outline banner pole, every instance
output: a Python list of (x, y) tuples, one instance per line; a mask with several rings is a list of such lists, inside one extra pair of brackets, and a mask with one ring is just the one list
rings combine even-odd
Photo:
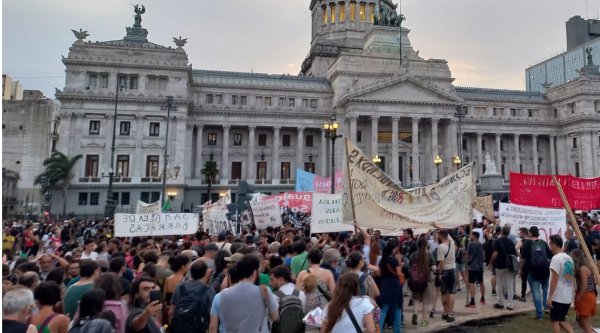
[(561, 198), (564, 204), (569, 220), (580, 243), (580, 247), (583, 251), (586, 257), (589, 262), (596, 281), (600, 281), (600, 273), (591, 253), (590, 253), (584, 238), (578, 225), (561, 185), (555, 176), (553, 176), (553, 180), (557, 188)]
[(350, 200), (352, 208), (353, 216), (353, 220), (356, 221), (356, 215), (353, 197), (352, 186), (352, 184), (350, 176), (349, 159), (348, 138), (345, 138), (345, 142), (346, 160), (347, 177), (348, 177), (349, 190)]

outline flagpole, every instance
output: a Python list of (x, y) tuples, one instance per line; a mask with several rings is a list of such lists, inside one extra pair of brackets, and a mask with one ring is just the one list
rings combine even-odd
[(349, 154), (348, 144), (349, 138), (345, 138), (346, 162), (347, 174), (349, 187), (350, 195), (350, 200), (352, 208), (353, 216), (353, 220), (356, 221), (356, 215), (352, 189), (352, 184), (350, 176), (349, 159)]
[(586, 257), (589, 262), (596, 281), (600, 281), (600, 273), (596, 264), (587, 246), (584, 238), (574, 216), (562, 187), (562, 186), (555, 176), (552, 176), (553, 180), (557, 188), (561, 198), (564, 204), (570, 222), (579, 241), (581, 245), (580, 247), (583, 251)]

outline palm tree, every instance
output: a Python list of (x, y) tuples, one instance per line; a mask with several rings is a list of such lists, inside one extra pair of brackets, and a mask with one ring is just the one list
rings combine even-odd
[[(72, 170), (74, 165), (84, 156), (80, 154), (71, 158), (59, 151), (54, 151), (51, 156), (43, 161), (44, 171), (34, 179), (34, 185), (42, 185), (41, 192), (43, 193), (51, 189), (57, 185), (61, 185), (63, 192), (63, 206), (62, 215), (66, 216), (66, 200), (67, 191), (71, 184), (71, 181), (74, 176)], [(44, 183), (43, 180), (47, 180)]]
[(201, 170), (203, 175), (207, 178), (208, 184), (207, 190), (208, 194), (208, 199), (210, 202), (211, 198), (211, 187), (215, 177), (219, 174), (219, 170), (217, 168), (217, 163), (214, 161), (210, 160), (205, 162), (204, 166), (205, 167)]

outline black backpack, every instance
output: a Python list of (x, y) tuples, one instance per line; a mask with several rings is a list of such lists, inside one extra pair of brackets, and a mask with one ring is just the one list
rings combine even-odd
[(543, 278), (549, 275), (549, 261), (547, 255), (546, 248), (546, 244), (544, 241), (537, 239), (539, 240), (531, 241), (531, 246), (530, 261), (529, 270), (533, 277), (538, 278)]
[(211, 305), (206, 294), (209, 288), (208, 286), (204, 285), (195, 293), (190, 293), (186, 292), (186, 283), (179, 285), (181, 297), (176, 305), (173, 318), (169, 330), (170, 333), (205, 333), (208, 329), (210, 318), (210, 309)]
[(273, 323), (271, 330), (272, 333), (301, 333), (305, 332), (305, 326), (303, 322), (304, 312), (303, 306), (299, 296), (300, 292), (295, 288), (291, 295), (285, 295), (280, 290), (274, 293), (279, 299), (279, 320)]

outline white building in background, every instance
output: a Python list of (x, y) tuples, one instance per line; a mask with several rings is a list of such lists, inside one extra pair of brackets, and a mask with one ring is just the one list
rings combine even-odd
[[(406, 187), (436, 182), (438, 174), (433, 161), (438, 154), (443, 158), (440, 177), (453, 171), (452, 157), (460, 155), (463, 163), (477, 160), (479, 176), (484, 172), (483, 158), (489, 152), (508, 184), (510, 171), (543, 174), (569, 173), (584, 177), (600, 176), (600, 75), (595, 66), (587, 66), (577, 77), (539, 92), (456, 87), (446, 61), (441, 59), (424, 59), (410, 46), (409, 29), (399, 27), (394, 4), (389, 0), (363, 2), (312, 0), (309, 6), (312, 13), (312, 44), (299, 76), (214, 71), (193, 69), (184, 50), (185, 40), (175, 39), (176, 48), (161, 46), (147, 41), (147, 32), (137, 21), (122, 40), (99, 42), (85, 41), (88, 33), (79, 31), (63, 62), (66, 68), (65, 88), (55, 94), (61, 103), (58, 149), (70, 156), (84, 154), (67, 198), (67, 211), (82, 215), (102, 215), (106, 201), (110, 164), (114, 114), (117, 108), (114, 193), (118, 203), (117, 211), (132, 211), (138, 199), (147, 202), (158, 200), (162, 189), (162, 175), (167, 174), (168, 191), (177, 192), (172, 207), (176, 210), (188, 210), (206, 201), (207, 181), (201, 174), (204, 163), (211, 159), (217, 162), (220, 173), (212, 191), (217, 195), (245, 179), (261, 192), (272, 193), (293, 190), (297, 168), (328, 176), (331, 144), (325, 139), (322, 124), (334, 114), (340, 124), (338, 132), (354, 141), (370, 156), (378, 155), (382, 160), (379, 166)], [(167, 112), (164, 107), (167, 96), (173, 96), (177, 110), (171, 113), (169, 138), (165, 136)], [(343, 141), (338, 141), (335, 151), (338, 168), (342, 165)], [(167, 171), (163, 172), (163, 156), (165, 141), (169, 152)], [(59, 212), (62, 206), (59, 195), (54, 197), (53, 212)], [(116, 98), (117, 85), (123, 87)], [(456, 118), (457, 111), (465, 116)]]

